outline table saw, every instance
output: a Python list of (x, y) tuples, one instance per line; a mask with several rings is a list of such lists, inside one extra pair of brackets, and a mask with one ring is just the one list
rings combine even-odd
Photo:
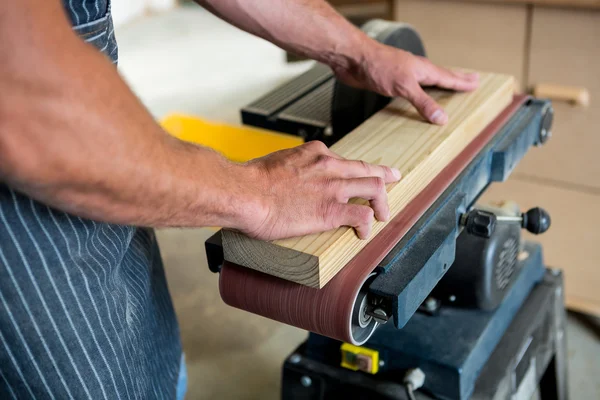
[[(449, 184), (410, 226), (400, 240), (360, 282), (349, 304), (349, 336), (343, 339), (317, 327), (283, 364), (282, 399), (366, 398), (373, 399), (434, 398), (445, 399), (529, 399), (537, 390), (543, 398), (567, 399), (565, 353), (565, 317), (561, 271), (545, 268), (541, 245), (521, 239), (521, 228), (540, 235), (550, 227), (550, 216), (540, 207), (522, 213), (516, 204), (478, 205), (477, 200), (490, 184), (504, 181), (531, 147), (543, 145), (550, 136), (553, 112), (549, 101), (517, 94), (512, 103), (482, 132), (479, 147), (472, 147), (468, 162), (455, 167)], [(242, 109), (242, 119), (245, 124), (309, 140), (320, 140), (328, 144), (334, 143), (387, 104), (391, 99), (339, 83), (327, 67), (317, 64), (312, 69)], [(223, 262), (222, 235), (218, 232), (205, 243), (210, 270), (221, 273), (220, 294), (228, 304), (283, 322), (290, 323), (274, 310), (251, 303), (263, 293), (264, 283), (280, 279)], [(383, 43), (425, 56), (425, 50), (417, 33), (408, 25), (375, 20), (362, 27), (365, 32)], [(255, 288), (255, 293), (248, 294), (236, 292), (235, 280)], [(316, 298), (304, 304), (316, 304), (323, 299)]]

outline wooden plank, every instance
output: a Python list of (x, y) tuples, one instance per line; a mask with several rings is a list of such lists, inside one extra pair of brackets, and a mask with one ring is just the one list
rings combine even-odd
[[(495, 74), (482, 74), (480, 87), (473, 93), (452, 93), (447, 91), (433, 90), (428, 91), (445, 109), (449, 116), (449, 123), (442, 127), (429, 124), (423, 120), (412, 106), (404, 99), (396, 99), (385, 109), (375, 115), (332, 147), (333, 151), (344, 157), (398, 168), (404, 177), (401, 181), (387, 187), (391, 218), (395, 217), (414, 198), (464, 149), (467, 144), (511, 102), (514, 89), (514, 80), (510, 76)], [(343, 268), (370, 240), (359, 240), (353, 229), (345, 227), (323, 233), (269, 242), (251, 239), (239, 233), (227, 231), (222, 234), (225, 260), (308, 286), (321, 288)], [(375, 236), (385, 227), (387, 223), (375, 221), (371, 238)], [(364, 201), (354, 198), (354, 202)]]
[(524, 211), (532, 207), (539, 206), (545, 208), (550, 214), (552, 221), (551, 228), (544, 234), (537, 236), (524, 232), (525, 239), (542, 243), (545, 263), (548, 267), (563, 269), (565, 278), (565, 299), (567, 306), (571, 309), (600, 316), (600, 274), (598, 248), (600, 241), (600, 215), (598, 211), (600, 202), (600, 194), (579, 191), (550, 184), (545, 184), (512, 176), (507, 182), (492, 185), (481, 199), (481, 203), (509, 200), (517, 202)]
[(424, 42), (428, 58), (439, 65), (467, 65), (472, 69), (497, 72), (514, 76), (519, 84), (524, 85), (527, 78), (524, 73), (527, 21), (527, 6), (522, 4), (504, 5), (505, 4), (468, 3), (457, 1), (418, 0), (395, 0), (395, 19), (413, 25)]

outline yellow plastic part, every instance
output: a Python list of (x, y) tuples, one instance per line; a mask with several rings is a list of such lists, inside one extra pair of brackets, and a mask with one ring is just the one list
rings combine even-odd
[(275, 151), (298, 146), (305, 142), (302, 138), (291, 135), (278, 133), (262, 129), (231, 125), (206, 121), (199, 118), (181, 114), (171, 114), (161, 121), (162, 127), (170, 134), (182, 140), (202, 145), (213, 149), (231, 160), (238, 162), (243, 162), (260, 157)]
[(372, 374), (376, 374), (379, 370), (379, 351), (357, 346), (347, 343), (343, 343), (341, 347), (342, 358), (341, 367), (356, 371), (361, 371)]

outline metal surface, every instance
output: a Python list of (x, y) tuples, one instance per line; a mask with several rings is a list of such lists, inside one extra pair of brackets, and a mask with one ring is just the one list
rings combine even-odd
[(567, 392), (566, 339), (565, 335), (566, 315), (563, 296), (563, 278), (561, 273), (555, 275), (551, 270), (547, 270), (543, 280), (532, 292), (515, 317), (478, 377), (472, 399), (479, 400), (532, 399), (531, 381), (535, 382), (534, 389), (539, 385), (540, 399), (545, 400), (566, 400), (568, 396)]
[[(333, 79), (333, 74), (330, 68), (323, 64), (316, 63), (313, 68), (296, 78), (277, 88), (245, 107), (241, 110), (242, 122), (247, 125), (255, 126), (276, 131), (283, 132), (305, 137), (300, 132), (301, 127), (292, 126), (278, 123), (278, 115), (297, 101), (302, 99), (306, 99), (309, 94)], [(317, 110), (318, 115), (329, 115), (331, 107), (331, 93), (328, 94), (329, 99), (323, 103), (321, 101)], [(329, 125), (329, 120), (320, 121), (316, 115), (310, 119), (318, 122), (317, 126), (325, 126)], [(330, 82), (329, 87), (329, 91), (333, 90)]]
[[(330, 146), (372, 115), (387, 105), (391, 99), (372, 92), (348, 86), (336, 80), (331, 70), (326, 65), (316, 64), (313, 68), (291, 81), (275, 89), (242, 109), (242, 120), (244, 124), (299, 136), (305, 140), (321, 140)], [(381, 20), (371, 20), (360, 28), (376, 40), (387, 45), (405, 50), (421, 56), (425, 56), (424, 46), (417, 32), (410, 26), (406, 24)]]
[(375, 277), (376, 273), (370, 273), (362, 285), (358, 295), (352, 307), (352, 316), (350, 320), (350, 325), (349, 329), (352, 336), (352, 343), (357, 343), (361, 344), (367, 341), (371, 336), (379, 324), (378, 319), (367, 314), (368, 303), (367, 292), (370, 281)]

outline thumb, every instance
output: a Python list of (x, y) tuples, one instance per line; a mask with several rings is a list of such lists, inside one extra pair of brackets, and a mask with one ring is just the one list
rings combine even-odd
[(427, 120), (432, 123), (439, 125), (444, 125), (448, 120), (448, 116), (437, 102), (422, 89), (420, 85), (416, 84), (411, 87), (405, 97), (410, 103), (414, 105), (418, 112)]

